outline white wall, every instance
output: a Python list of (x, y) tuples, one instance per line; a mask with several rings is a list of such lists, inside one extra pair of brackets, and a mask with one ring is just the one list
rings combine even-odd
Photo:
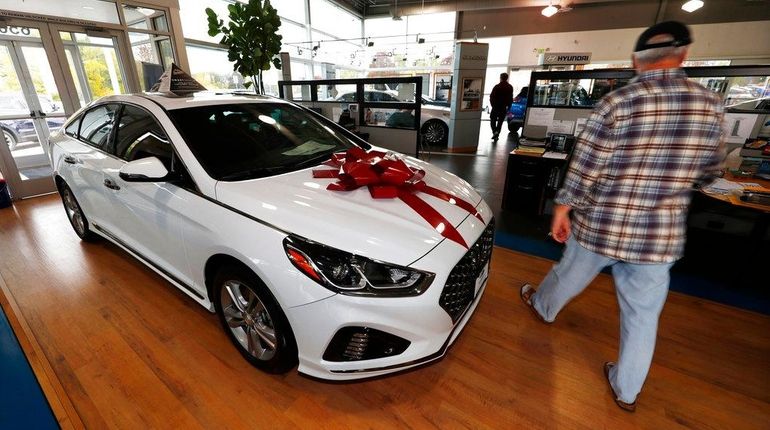
[[(636, 41), (644, 28), (623, 29), (511, 36), (509, 64), (516, 66), (531, 66), (537, 64), (537, 54), (533, 51), (537, 48), (549, 48), (553, 52), (592, 52), (592, 63), (628, 61)], [(691, 25), (691, 29), (694, 42), (691, 46), (690, 59), (742, 59), (741, 63), (758, 64), (770, 64), (770, 21), (753, 21), (747, 22)]]

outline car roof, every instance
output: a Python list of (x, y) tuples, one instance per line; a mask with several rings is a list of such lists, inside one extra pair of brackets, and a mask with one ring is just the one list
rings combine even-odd
[(102, 102), (127, 102), (136, 101), (140, 99), (150, 100), (158, 104), (166, 110), (172, 110), (191, 107), (224, 104), (257, 103), (289, 103), (286, 101), (277, 97), (238, 93), (221, 93), (210, 91), (201, 91), (188, 96), (177, 96), (154, 92), (148, 92), (133, 94), (107, 96), (98, 100)]

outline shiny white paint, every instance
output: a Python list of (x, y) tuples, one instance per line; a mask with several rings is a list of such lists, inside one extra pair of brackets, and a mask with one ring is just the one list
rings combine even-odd
[(123, 165), (119, 170), (120, 175), (134, 176), (136, 177), (150, 179), (162, 179), (168, 175), (168, 171), (159, 159), (155, 157), (148, 157), (142, 159), (134, 160)]
[[(401, 367), (366, 373), (335, 373), (331, 370), (356, 370), (407, 363), (439, 352), (453, 329), (450, 317), (438, 304), (443, 285), (450, 272), (467, 249), (440, 236), (429, 224), (400, 200), (373, 200), (365, 188), (345, 193), (325, 190), (331, 179), (313, 179), (311, 169), (260, 179), (236, 182), (216, 182), (205, 173), (163, 110), (202, 104), (256, 102), (253, 97), (211, 96), (187, 98), (112, 96), (99, 101), (131, 103), (148, 110), (159, 121), (198, 188), (194, 192), (166, 182), (127, 182), (120, 178), (119, 171), (133, 170), (126, 162), (59, 132), (52, 135), (52, 158), (56, 174), (69, 184), (91, 223), (102, 229), (95, 231), (128, 250), (211, 311), (204, 270), (211, 257), (225, 254), (247, 265), (265, 283), (287, 315), (298, 342), (301, 372), (327, 379), (356, 379), (401, 370)], [(436, 273), (434, 282), (423, 295), (407, 298), (366, 298), (337, 295), (297, 271), (287, 258), (281, 241), (290, 233), (366, 257)], [(331, 363), (321, 360), (325, 347), (339, 327), (358, 324), (376, 328), (404, 337), (412, 342), (407, 351), (397, 357), (346, 363)], [(475, 204), (487, 223), (493, 214), (474, 189), (462, 179), (419, 160), (406, 158), (408, 164), (426, 170), (426, 183)], [(421, 197), (455, 225), (468, 244), (474, 244), (486, 226), (463, 210), (423, 193)], [(468, 312), (452, 336), (452, 340), (473, 312)], [(256, 98), (257, 102), (286, 103), (272, 98)], [(116, 190), (104, 186), (105, 178), (120, 187)], [(74, 164), (63, 161), (67, 158), (78, 160)], [(155, 166), (149, 176), (157, 174)]]

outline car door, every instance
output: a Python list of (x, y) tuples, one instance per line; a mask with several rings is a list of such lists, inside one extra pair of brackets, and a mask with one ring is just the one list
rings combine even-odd
[(59, 173), (73, 192), (76, 198), (88, 219), (97, 224), (104, 222), (108, 215), (109, 207), (103, 184), (103, 170), (114, 163), (114, 158), (106, 151), (111, 144), (113, 126), (116, 118), (119, 105), (113, 103), (97, 105), (89, 109), (75, 121), (71, 123), (65, 132), (68, 138), (62, 140), (57, 144), (61, 150), (60, 159), (54, 161)]
[[(187, 285), (192, 285), (181, 230), (183, 220), (194, 211), (191, 200), (195, 196), (181, 186), (190, 179), (174, 152), (165, 132), (153, 115), (142, 107), (131, 104), (124, 104), (115, 130), (112, 151), (119, 162), (103, 171), (105, 188), (112, 209), (108, 234), (153, 265)], [(152, 156), (157, 157), (178, 180), (168, 182), (127, 182), (120, 178), (119, 169), (127, 162)]]

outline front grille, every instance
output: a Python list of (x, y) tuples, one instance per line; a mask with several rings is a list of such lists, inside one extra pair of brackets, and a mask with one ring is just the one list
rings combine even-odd
[(474, 298), (476, 280), (491, 257), (494, 237), (494, 218), (486, 228), (480, 237), (452, 270), (443, 289), (440, 299), (440, 305), (452, 318), (453, 323), (457, 322)]

